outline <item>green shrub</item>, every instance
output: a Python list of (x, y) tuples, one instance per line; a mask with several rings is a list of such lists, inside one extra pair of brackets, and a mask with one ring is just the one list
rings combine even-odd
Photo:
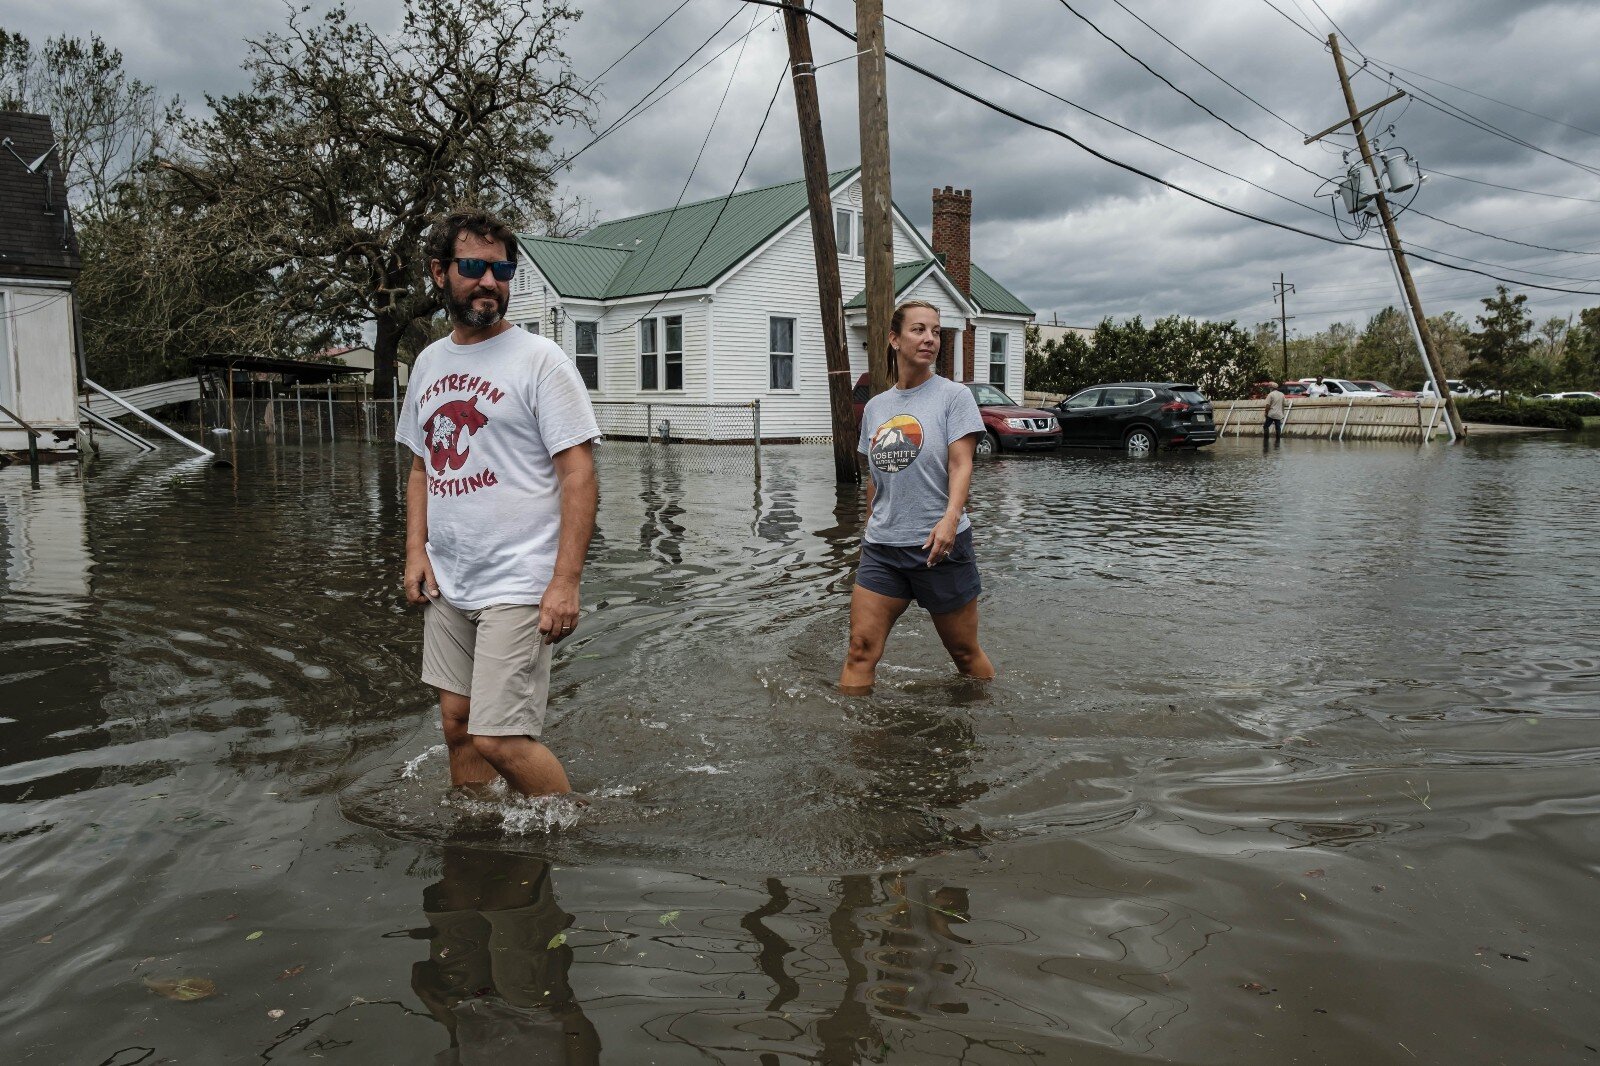
[(1574, 398), (1555, 401), (1543, 401), (1555, 405), (1584, 417), (1600, 416), (1600, 399), (1586, 398)]
[(1487, 398), (1470, 398), (1457, 401), (1457, 406), (1462, 418), (1467, 421), (1495, 424), (1574, 430), (1582, 429), (1583, 417), (1568, 404), (1563, 402), (1539, 401), (1496, 400)]

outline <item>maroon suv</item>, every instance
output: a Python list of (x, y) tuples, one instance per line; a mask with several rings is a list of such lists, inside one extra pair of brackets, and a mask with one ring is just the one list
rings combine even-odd
[[(1057, 448), (1061, 441), (1061, 427), (1053, 413), (1046, 410), (1018, 406), (998, 387), (986, 383), (965, 382), (966, 387), (973, 392), (987, 431), (977, 442), (975, 452), (979, 455), (990, 455), (1001, 449), (1012, 450), (1040, 450)], [(853, 393), (856, 422), (860, 424), (866, 402), (870, 394), (869, 376), (863, 373), (857, 380)]]

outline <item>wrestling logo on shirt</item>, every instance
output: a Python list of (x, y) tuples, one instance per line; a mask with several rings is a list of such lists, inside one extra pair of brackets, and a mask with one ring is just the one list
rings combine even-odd
[(917, 457), (923, 444), (923, 430), (919, 421), (911, 415), (902, 414), (893, 417), (883, 423), (873, 432), (869, 457), (874, 466), (885, 473), (893, 473), (905, 470)]
[(477, 409), (477, 396), (467, 401), (453, 400), (442, 405), (428, 418), (423, 427), (432, 467), (436, 473), (442, 474), (447, 469), (458, 470), (466, 463), (470, 447), (469, 437), (487, 424), (488, 418)]

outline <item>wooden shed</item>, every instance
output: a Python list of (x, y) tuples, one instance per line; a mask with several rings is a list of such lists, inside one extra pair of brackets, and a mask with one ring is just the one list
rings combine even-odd
[[(67, 206), (61, 155), (48, 116), (0, 111), (0, 405), (40, 432), (38, 447), (44, 455), (73, 456), (77, 449), (80, 362), (75, 305), (75, 283), (80, 270), (79, 248)], [(0, 413), (0, 453), (19, 453), (27, 450), (27, 432), (12, 418)]]

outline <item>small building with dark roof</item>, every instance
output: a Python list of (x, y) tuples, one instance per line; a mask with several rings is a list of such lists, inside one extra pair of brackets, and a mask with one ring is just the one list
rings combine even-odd
[[(78, 427), (79, 357), (75, 310), (75, 283), (80, 270), (79, 248), (68, 209), (61, 155), (48, 116), (0, 110), (0, 405), (40, 432), (40, 451), (75, 454)], [(0, 413), (0, 453), (26, 451), (28, 435), (12, 418)]]

